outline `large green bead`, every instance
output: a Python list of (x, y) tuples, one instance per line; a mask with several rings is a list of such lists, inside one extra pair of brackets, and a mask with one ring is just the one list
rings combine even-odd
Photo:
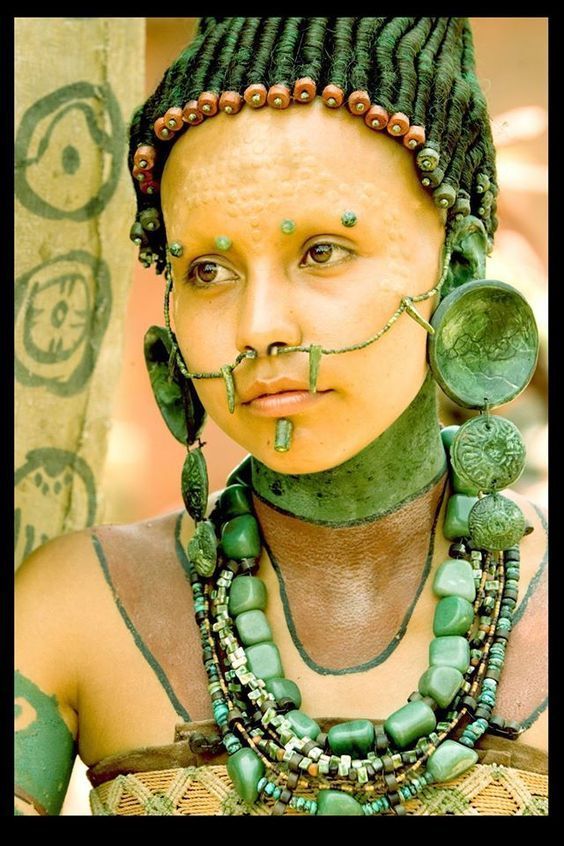
[(226, 480), (226, 485), (229, 486), (236, 484), (242, 484), (248, 487), (251, 487), (252, 477), (252, 456), (249, 454), (232, 470)]
[(468, 600), (460, 596), (446, 596), (440, 600), (436, 607), (433, 624), (433, 632), (435, 636), (460, 635), (466, 634), (472, 624), (474, 617), (473, 606)]
[(329, 815), (333, 816), (344, 815), (354, 815), (363, 816), (364, 814), (361, 804), (350, 795), (341, 791), (324, 789), (319, 791), (317, 795), (317, 806), (316, 815)]
[(463, 674), (457, 669), (450, 666), (430, 666), (421, 677), (419, 681), (418, 689), (422, 696), (429, 696), (433, 698), (441, 708), (445, 708), (451, 703), (459, 689), (463, 681)]
[(451, 596), (459, 596), (471, 602), (475, 599), (476, 591), (472, 568), (469, 562), (459, 559), (448, 559), (438, 567), (433, 584), (433, 590), (436, 596), (440, 597)]
[(466, 638), (459, 636), (446, 636), (433, 639), (430, 644), (429, 651), (429, 663), (433, 666), (447, 666), (457, 668), (461, 673), (465, 673), (470, 663), (470, 651), (469, 644)]
[(265, 610), (267, 599), (267, 593), (265, 585), (263, 581), (257, 577), (244, 575), (235, 577), (232, 582), (229, 598), (229, 613), (233, 618), (246, 611), (256, 609)]
[(253, 609), (255, 610), (244, 611), (235, 618), (235, 622), (241, 641), (244, 646), (248, 646), (266, 641), (272, 641), (272, 631), (264, 612), (261, 610)]
[(443, 533), (446, 539), (453, 540), (460, 537), (465, 537), (469, 536), (468, 518), (471, 510), (478, 500), (477, 497), (454, 494), (449, 499), (443, 527)]
[(254, 803), (258, 797), (258, 791), (257, 786), (260, 779), (264, 776), (265, 770), (264, 764), (257, 754), (252, 749), (245, 747), (236, 752), (228, 758), (227, 767), (228, 774), (233, 783), (236, 790), (240, 797), (246, 802), (250, 804)]
[(440, 430), (440, 434), (443, 445), (446, 450), (450, 451), (451, 446), (455, 436), (461, 426), (455, 425), (444, 427)]
[(271, 642), (264, 642), (250, 646), (245, 649), (245, 653), (247, 657), (249, 670), (256, 676), (264, 680), (277, 677), (284, 676), (279, 650), (275, 644)]
[(338, 724), (329, 729), (328, 736), (328, 743), (333, 753), (337, 755), (346, 754), (350, 755), (354, 757), (363, 758), (372, 749), (375, 734), (373, 725), (371, 721), (364, 719), (359, 719)]
[(299, 710), (293, 710), (286, 713), (285, 717), (290, 723), (295, 734), (300, 738), (306, 737), (315, 740), (321, 731), (320, 725), (307, 715)]
[(301, 693), (296, 683), (291, 680), (283, 678), (271, 678), (266, 681), (265, 686), (266, 690), (272, 694), (278, 702), (285, 699), (289, 699), (293, 701), (296, 709), (300, 708), (302, 701)]
[(457, 742), (447, 739), (432, 753), (427, 762), (426, 772), (431, 775), (435, 782), (444, 782), (452, 780), (464, 772), (478, 761), (478, 755), (476, 751)]
[(470, 497), (476, 497), (480, 491), (480, 488), (474, 485), (468, 483), (459, 477), (451, 465), (450, 477), (453, 493)]
[(395, 745), (400, 748), (405, 748), (415, 740), (428, 734), (436, 728), (436, 717), (431, 707), (421, 700), (415, 700), (408, 703), (388, 717), (384, 724), (384, 729)]
[(233, 518), (224, 525), (221, 538), (221, 545), (225, 555), (236, 560), (240, 560), (244, 558), (255, 558), (260, 555), (261, 545), (258, 523), (252, 514), (245, 514)]
[(225, 488), (221, 494), (219, 500), (219, 505), (222, 516), (224, 520), (237, 516), (254, 512), (249, 488), (241, 484), (234, 484)]

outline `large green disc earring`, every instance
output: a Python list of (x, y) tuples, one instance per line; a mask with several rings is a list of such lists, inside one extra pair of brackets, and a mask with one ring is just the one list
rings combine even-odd
[(508, 402), (516, 397), (525, 389), (533, 375), (537, 362), (539, 345), (538, 332), (533, 312), (524, 297), (510, 285), (496, 280), (475, 280), (462, 285), (446, 297), (437, 308), (431, 320), (435, 333), (428, 338), (428, 360), (435, 379), (443, 391), (457, 404), (465, 408), (483, 409), (486, 404), (493, 408)]
[(520, 293), (505, 283), (492, 280), (476, 280), (462, 285), (447, 296), (430, 319), (435, 332), (428, 338), (428, 359), (434, 378), (445, 393), (460, 406), (480, 410), (481, 416), (468, 421), (458, 429), (450, 448), (450, 459), (456, 483), (481, 495), (467, 515), (468, 534), (475, 547), (492, 551), (506, 549), (519, 543), (527, 527), (519, 506), (498, 493), (516, 481), (524, 470), (525, 446), (519, 431), (509, 420), (489, 414), (490, 409), (512, 400), (526, 388), (534, 372), (538, 356), (538, 331), (532, 310)]

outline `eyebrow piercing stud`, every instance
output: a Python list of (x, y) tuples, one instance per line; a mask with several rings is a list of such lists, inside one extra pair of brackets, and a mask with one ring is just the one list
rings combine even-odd
[(352, 211), (345, 211), (341, 217), (341, 223), (346, 227), (350, 228), (356, 225), (358, 219), (356, 214)]
[(215, 246), (220, 250), (225, 251), (229, 249), (232, 245), (232, 241), (229, 237), (224, 235), (216, 236), (215, 242)]
[(179, 241), (174, 241), (168, 246), (168, 250), (171, 255), (177, 258), (183, 256), (183, 246)]
[(294, 221), (290, 219), (286, 219), (281, 222), (280, 227), (281, 231), (285, 234), (291, 234), (296, 230), (296, 225)]

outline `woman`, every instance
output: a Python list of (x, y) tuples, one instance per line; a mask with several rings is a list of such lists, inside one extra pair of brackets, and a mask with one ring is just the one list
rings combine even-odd
[[(535, 335), (526, 304), (502, 283), (463, 286), (484, 277), (484, 261), (496, 228), (494, 156), (485, 104), (474, 74), (471, 34), (465, 19), (204, 18), (197, 36), (132, 122), (130, 165), (140, 208), (132, 232), (143, 262), (166, 272), (165, 330), (154, 327), (146, 336), (146, 356), (155, 396), (171, 432), (189, 448), (182, 482), (186, 512), (135, 526), (106, 526), (48, 543), (20, 568), (16, 693), (34, 731), (18, 733), (18, 812), (58, 813), (76, 749), (90, 768), (93, 813), (312, 813), (324, 815), (515, 813), (518, 806), (498, 800), (495, 778), (529, 798), (525, 813), (545, 810), (546, 690), (544, 586), (535, 576), (545, 552), (544, 522), (534, 506), (506, 489), (523, 466), (519, 437), (488, 413), (524, 388), (535, 364)], [(208, 499), (202, 428), (205, 412), (250, 455)], [(434, 380), (462, 404), (483, 412), (465, 432), (440, 431)]]

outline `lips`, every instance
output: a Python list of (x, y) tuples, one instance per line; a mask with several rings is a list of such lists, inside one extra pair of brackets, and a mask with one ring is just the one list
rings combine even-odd
[(243, 404), (247, 404), (251, 402), (255, 399), (262, 396), (269, 396), (290, 391), (308, 391), (310, 387), (301, 381), (285, 377), (279, 379), (264, 381), (266, 380), (256, 380), (243, 395)]

